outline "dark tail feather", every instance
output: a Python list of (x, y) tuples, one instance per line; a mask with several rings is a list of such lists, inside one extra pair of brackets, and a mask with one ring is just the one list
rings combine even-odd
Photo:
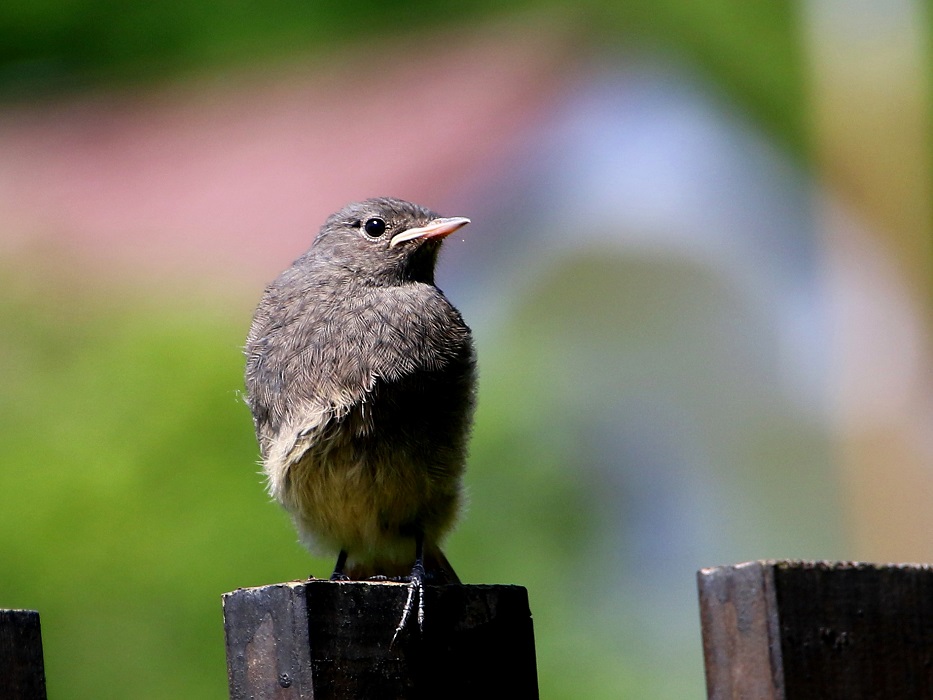
[(424, 564), (427, 581), (427, 583), (440, 585), (447, 584), (460, 584), (461, 582), (453, 568), (440, 548), (426, 542), (424, 554)]
[[(349, 580), (364, 580), (377, 576), (381, 576), (396, 579), (409, 576), (414, 561), (410, 559), (408, 563), (382, 561), (361, 563), (353, 560), (352, 553), (345, 565), (344, 572)], [(424, 547), (423, 560), (425, 571), (425, 583), (430, 585), (461, 584), (460, 580), (453, 568), (439, 547), (430, 543), (425, 543)]]

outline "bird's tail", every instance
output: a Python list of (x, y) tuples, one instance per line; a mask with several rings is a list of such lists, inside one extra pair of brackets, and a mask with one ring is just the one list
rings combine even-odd
[(444, 554), (438, 546), (426, 543), (424, 553), (424, 564), (427, 582), (440, 585), (447, 584), (458, 584), (462, 583)]
[[(410, 559), (406, 561), (394, 559), (361, 562), (353, 559), (352, 553), (343, 571), (350, 580), (364, 580), (377, 576), (383, 576), (392, 579), (404, 578), (410, 574), (414, 561)], [(461, 584), (460, 580), (453, 568), (439, 547), (431, 543), (425, 543), (423, 553), (423, 561), (425, 572), (425, 583), (438, 585), (451, 584)]]

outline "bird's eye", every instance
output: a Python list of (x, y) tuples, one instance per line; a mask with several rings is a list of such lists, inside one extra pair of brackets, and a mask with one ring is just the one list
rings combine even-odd
[(381, 236), (386, 231), (386, 222), (380, 218), (376, 217), (368, 219), (365, 223), (364, 228), (367, 235), (374, 238)]

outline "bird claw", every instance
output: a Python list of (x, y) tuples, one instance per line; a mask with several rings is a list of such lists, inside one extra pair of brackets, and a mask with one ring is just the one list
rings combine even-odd
[(406, 627), (414, 607), (414, 598), (417, 593), (417, 610), (416, 617), (419, 633), (423, 633), (423, 626), (425, 615), (424, 590), (424, 582), (425, 574), (423, 566), (419, 560), (413, 569), (409, 581), (407, 598), (403, 607), (401, 618), (394, 633), (389, 647), (393, 646), (399, 635)]

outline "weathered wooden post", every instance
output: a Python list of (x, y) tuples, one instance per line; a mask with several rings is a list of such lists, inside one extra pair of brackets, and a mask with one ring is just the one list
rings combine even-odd
[(1, 609), (0, 614), (0, 697), (4, 700), (46, 700), (46, 687), (39, 615), (38, 611)]
[(425, 587), (425, 619), (421, 633), (414, 619), (392, 643), (409, 590), (408, 585), (389, 582), (339, 582), (312, 580), (236, 590), (223, 596), (230, 700), (278, 698), (283, 699), (465, 697), (538, 698), (532, 619), (526, 590), (516, 585), (459, 585)]
[(702, 569), (698, 578), (708, 698), (713, 699), (792, 700), (933, 699), (933, 568), (927, 565), (881, 565), (857, 563), (758, 561), (733, 566)]

